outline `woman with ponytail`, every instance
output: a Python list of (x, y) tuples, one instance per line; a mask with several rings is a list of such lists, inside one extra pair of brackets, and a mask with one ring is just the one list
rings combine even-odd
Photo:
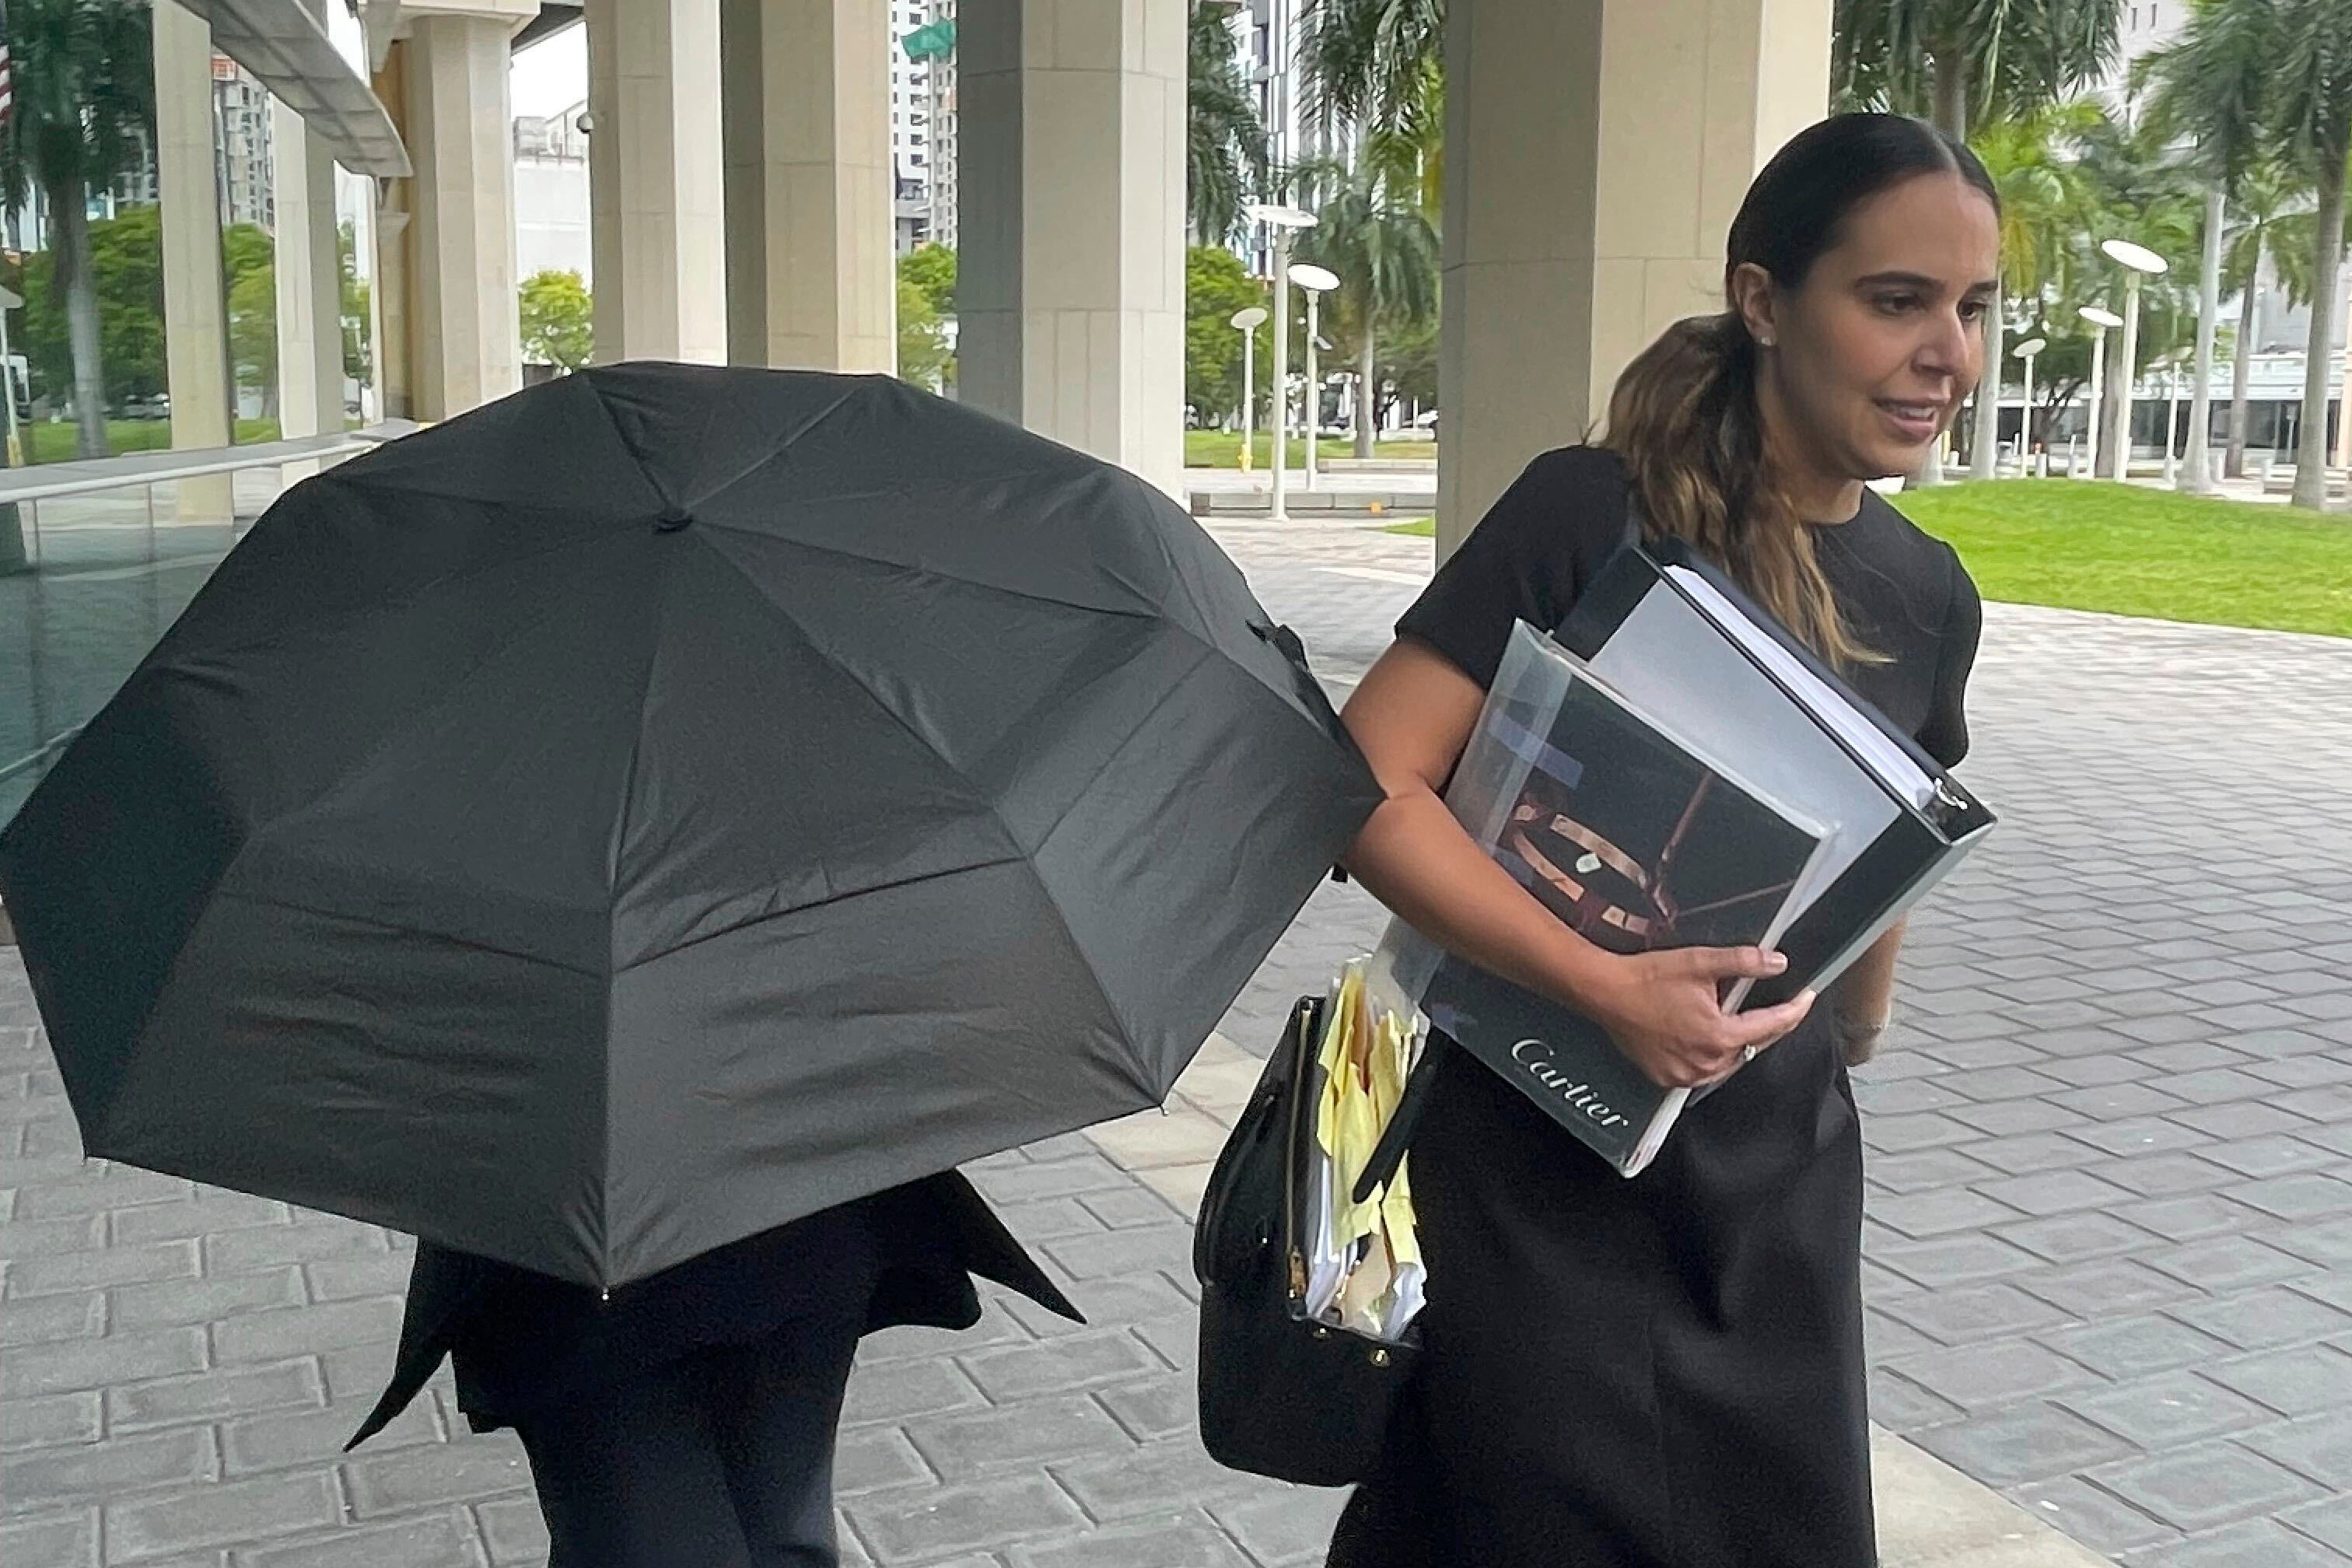
[(1716, 1005), (1721, 980), (1775, 973), (1778, 957), (1748, 949), (1605, 952), (1562, 926), (1465, 837), (1441, 798), (1517, 619), (1551, 628), (1629, 530), (1679, 537), (1717, 561), (1942, 763), (1968, 747), (1962, 697), (1979, 633), (1979, 595), (1951, 549), (1917, 531), (1864, 482), (1915, 470), (1982, 371), (1982, 316), (1997, 300), (1997, 195), (1982, 167), (1960, 142), (1911, 118), (1854, 114), (1820, 122), (1791, 142), (1756, 179), (1728, 235), (1725, 312), (1675, 325), (1625, 370), (1598, 441), (1538, 457), (1440, 571), (1345, 712), (1390, 795), (1352, 849), (1349, 868), (1383, 901), (1464, 956), (1601, 1020), (1630, 1058), (1662, 1085), (1707, 1082), (1758, 1053), (1723, 1089), (1690, 1108), (1652, 1167), (1624, 1181), (1507, 1083), (1457, 1050), (1444, 1048), (1412, 1157), (1432, 1282), (1423, 1356), (1380, 1479), (1351, 1498), (1329, 1554), (1336, 1568), (1863, 1568), (1874, 1563), (1859, 1278), (1863, 1152), (1845, 1065), (1866, 1055), (1888, 1018), (1898, 929), (1822, 995), (1727, 1018)]

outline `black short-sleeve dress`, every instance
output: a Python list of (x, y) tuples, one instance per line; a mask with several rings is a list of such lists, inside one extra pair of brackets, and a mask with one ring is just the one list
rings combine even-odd
[[(1334, 1568), (1870, 1568), (1874, 1562), (1859, 1281), (1862, 1167), (1857, 1113), (1823, 1009), (1686, 1113), (1654, 1165), (1631, 1181), (1619, 1176), (1499, 1078), (1457, 1049), (1444, 1049), (1411, 1165), (1430, 1273), (1424, 1355), (1379, 1479), (1352, 1497), (1331, 1548)], [(1580, 447), (1540, 457), (1498, 502), (1397, 626), (1490, 683), (1515, 619), (1555, 626), (1626, 531), (1626, 478), (1613, 455)], [(1868, 492), (1853, 519), (1815, 529), (1818, 556), (1853, 631), (1886, 660), (1853, 672), (1858, 689), (1948, 766), (1968, 749), (1962, 697), (1980, 628), (1978, 593), (1953, 552)]]

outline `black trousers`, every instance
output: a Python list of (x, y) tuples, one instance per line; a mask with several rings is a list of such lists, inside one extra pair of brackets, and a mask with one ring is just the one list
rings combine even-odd
[(798, 1319), (778, 1332), (744, 1343), (705, 1346), (649, 1364), (616, 1365), (587, 1385), (508, 1415), (526, 1448), (551, 1542), (550, 1568), (831, 1568), (838, 1563), (832, 1491), (836, 1428), (861, 1324), (848, 1315)]

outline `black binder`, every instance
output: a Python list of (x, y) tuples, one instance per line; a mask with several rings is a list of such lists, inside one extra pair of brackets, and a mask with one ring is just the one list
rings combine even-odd
[[(1677, 539), (1654, 544), (1629, 543), (1618, 551), (1580, 596), (1571, 615), (1553, 635), (1562, 647), (1591, 664), (1601, 661), (1612, 640), (1653, 593), (1675, 595), (1785, 697), (1791, 721), (1811, 723), (1836, 742), (1861, 775), (1876, 783), (1895, 806), (1893, 817), (1792, 923), (1776, 946), (1790, 960), (1787, 970), (1749, 988), (1742, 1007), (1771, 1005), (1833, 978), (1996, 822), (1992, 813), (1717, 567)], [(1669, 568), (1683, 568), (1700, 579), (1900, 750), (1927, 776), (1933, 796), (1923, 805), (1886, 779), (1856, 744), (1800, 696), (1790, 679), (1733, 634)]]

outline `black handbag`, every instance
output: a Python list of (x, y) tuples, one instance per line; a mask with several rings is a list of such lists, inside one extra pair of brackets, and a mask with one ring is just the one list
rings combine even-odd
[[(1408, 1329), (1403, 1342), (1386, 1342), (1308, 1318), (1305, 1308), (1307, 1242), (1299, 1233), (1304, 1207), (1299, 1196), (1310, 1168), (1313, 1066), (1328, 1003), (1315, 995), (1300, 999), (1209, 1177), (1196, 1226), (1192, 1260), (1202, 1287), (1198, 1382), (1200, 1428), (1206, 1451), (1229, 1468), (1302, 1484), (1336, 1487), (1368, 1480), (1378, 1466), (1393, 1411), (1418, 1357), (1418, 1329)], [(1360, 1195), (1385, 1183), (1402, 1159), (1432, 1073), (1426, 1061), (1417, 1067), (1358, 1187)]]

